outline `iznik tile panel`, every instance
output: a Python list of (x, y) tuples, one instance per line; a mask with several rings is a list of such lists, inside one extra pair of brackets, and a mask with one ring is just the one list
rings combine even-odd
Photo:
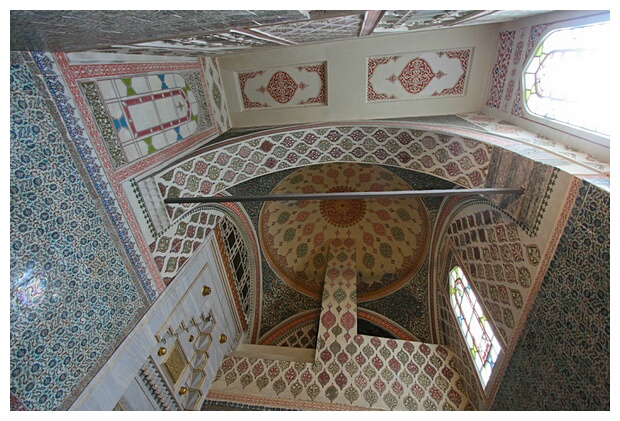
[(114, 228), (96, 211), (99, 206), (91, 197), (95, 190), (87, 184), (88, 176), (74, 160), (78, 154), (64, 142), (65, 130), (51, 103), (37, 76), (27, 65), (35, 66), (29, 56), (13, 54), (11, 58), (11, 69), (10, 202), (11, 206), (10, 289), (10, 391), (29, 410), (66, 410), (147, 309), (147, 299), (137, 287), (136, 275), (128, 271), (129, 264), (120, 244), (110, 233)]

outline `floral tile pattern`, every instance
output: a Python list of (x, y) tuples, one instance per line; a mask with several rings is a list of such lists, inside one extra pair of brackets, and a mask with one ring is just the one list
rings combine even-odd
[(357, 335), (357, 310), (355, 241), (351, 239), (341, 240), (337, 238), (330, 242), (317, 341), (316, 357), (313, 363), (306, 363), (257, 358), (225, 356), (208, 395), (209, 399), (235, 402), (238, 396), (242, 401), (248, 395), (267, 400), (289, 399), (288, 408), (301, 408), (304, 402), (332, 404), (386, 410), (453, 410), (476, 409), (464, 393), (464, 383), (455, 367), (454, 353), (442, 346), (415, 342)]
[(525, 327), (497, 393), (491, 409), (500, 410), (610, 410), (610, 233), (609, 193), (584, 181), (555, 253), (530, 313)]
[(11, 394), (30, 410), (66, 410), (147, 309), (148, 303), (118, 239), (114, 237), (111, 223), (106, 215), (100, 215), (101, 207), (93, 198), (96, 194), (86, 171), (76, 163), (77, 152), (64, 131), (64, 127), (44, 87), (40, 83), (35, 65), (29, 55), (11, 54), (11, 246), (10, 250), (11, 342), (10, 354)]
[[(475, 140), (421, 130), (371, 126), (320, 126), (263, 136), (220, 147), (183, 162), (153, 177), (159, 187), (162, 197), (171, 198), (197, 194), (211, 195), (253, 177), (294, 167), (329, 162), (354, 162), (395, 166), (427, 173), (468, 188), (483, 187), (493, 146)], [(172, 220), (184, 213), (184, 206), (168, 205)]]
[(209, 93), (207, 95), (211, 104), (214, 114), (214, 121), (218, 128), (218, 132), (221, 134), (231, 128), (228, 112), (228, 107), (222, 83), (218, 65), (215, 57), (201, 59), (201, 63), (205, 69), (205, 77)]

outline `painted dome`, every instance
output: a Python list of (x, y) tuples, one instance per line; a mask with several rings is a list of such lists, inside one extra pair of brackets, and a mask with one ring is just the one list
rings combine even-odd
[[(357, 298), (359, 302), (374, 300), (390, 294), (404, 286), (418, 271), (425, 260), (428, 247), (430, 222), (426, 208), (420, 198), (382, 198), (368, 200), (354, 199), (319, 201), (308, 200), (287, 202), (283, 201), (265, 202), (260, 212), (259, 227), (261, 246), (266, 259), (273, 270), (282, 280), (299, 292), (315, 298), (321, 298), (326, 265), (329, 240), (336, 239), (346, 242), (355, 241), (358, 276)], [(348, 163), (330, 163), (301, 168), (286, 177), (272, 190), (271, 194), (293, 194), (335, 192), (412, 190), (409, 185), (390, 171), (375, 165)]]

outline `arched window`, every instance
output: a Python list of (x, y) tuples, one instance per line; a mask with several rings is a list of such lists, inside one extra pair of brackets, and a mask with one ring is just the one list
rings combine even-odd
[(450, 302), (468, 347), (475, 366), (479, 374), (483, 387), (485, 387), (490, 377), (501, 348), (493, 332), (488, 323), (475, 295), (461, 269), (457, 266), (452, 269), (449, 274), (450, 292)]
[[(551, 31), (539, 44), (526, 64), (523, 73), (523, 96), (526, 112), (543, 119), (548, 123), (564, 125), (609, 139), (610, 125), (607, 104), (601, 100), (609, 89), (609, 71), (611, 71), (609, 57), (610, 35), (608, 22), (578, 26)], [(609, 143), (605, 141), (596, 143)]]

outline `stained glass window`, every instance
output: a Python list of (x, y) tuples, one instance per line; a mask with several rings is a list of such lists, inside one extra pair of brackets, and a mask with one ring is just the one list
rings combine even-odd
[(605, 23), (561, 29), (551, 32), (538, 46), (525, 67), (523, 76), (524, 98), (526, 109), (534, 115), (560, 123), (586, 130), (608, 137), (610, 132), (607, 106), (601, 99), (609, 88), (607, 75), (610, 70), (609, 53), (609, 24)]
[(449, 273), (450, 293), (450, 302), (476, 368), (479, 374), (483, 387), (485, 387), (490, 377), (501, 348), (489, 324), (475, 295), (462, 271), (459, 267), (454, 267)]

